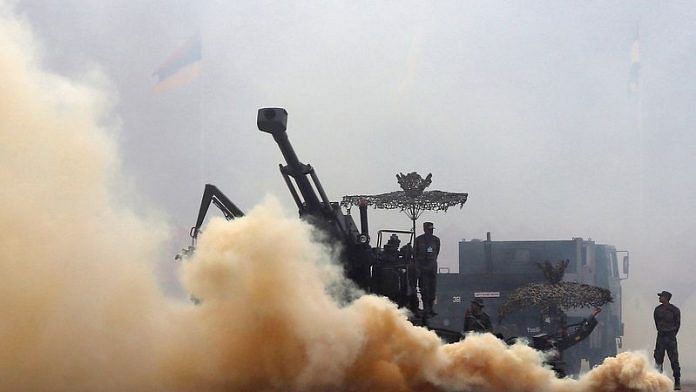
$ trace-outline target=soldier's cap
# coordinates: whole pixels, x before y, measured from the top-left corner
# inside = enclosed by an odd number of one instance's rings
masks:
[[[471,303],[475,303],[481,306],[482,307],[484,307],[483,299],[481,298],[476,297],[471,300]]]
[[[671,293],[663,290],[663,291],[657,294],[659,296],[663,296],[663,295],[667,296],[668,299],[671,299],[672,295]]]
[[[428,227],[433,228],[434,226],[433,222],[427,221],[428,222],[424,222],[423,225],[424,227]]]

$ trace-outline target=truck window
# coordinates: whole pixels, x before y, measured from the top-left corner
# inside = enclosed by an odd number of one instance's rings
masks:
[[[613,275],[613,267],[611,254],[614,252],[609,252],[605,247],[599,246],[596,248],[595,261],[595,272],[596,284],[597,286],[607,288],[609,283],[610,277],[614,276]]]

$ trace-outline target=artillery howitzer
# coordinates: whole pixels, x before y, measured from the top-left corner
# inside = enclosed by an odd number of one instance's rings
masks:
[[[360,230],[349,213],[344,214],[339,203],[329,200],[313,167],[300,161],[287,136],[287,112],[281,108],[263,108],[258,110],[257,125],[260,131],[270,133],[278,145],[286,163],[279,165],[279,170],[298,209],[299,216],[326,234],[328,240],[340,244],[342,251],[340,258],[346,276],[365,292],[386,296],[399,305],[407,307],[417,316],[416,289],[411,274],[413,260],[409,244],[401,248],[394,235],[382,246],[382,234],[409,234],[413,240],[416,231],[390,230],[378,230],[375,248],[370,245],[367,209],[368,203],[357,203],[360,214]],[[182,251],[184,257],[194,251],[197,237],[211,203],[216,205],[223,213],[226,219],[230,220],[244,216],[243,212],[214,185],[206,184],[195,226],[191,228],[192,245]],[[596,320],[593,324],[585,325],[579,335],[554,336],[550,335],[539,336],[529,343],[538,350],[558,349],[583,339],[594,327]],[[431,328],[446,342],[452,343],[461,340],[461,332],[442,328]],[[411,319],[416,323],[422,322],[428,328],[427,320]]]
[[[313,167],[300,161],[290,142],[286,131],[287,125],[287,112],[282,108],[263,108],[258,110],[257,125],[259,130],[271,134],[278,146],[285,160],[285,165],[279,164],[280,172],[298,209],[299,216],[325,233],[328,241],[339,244],[341,250],[340,259],[347,277],[365,292],[386,296],[400,306],[407,306],[417,302],[414,279],[409,279],[411,257],[408,246],[399,249],[392,240],[381,247],[382,235],[386,233],[409,234],[413,239],[414,233],[410,231],[392,230],[379,230],[376,248],[371,246],[368,226],[367,203],[359,203],[360,221],[359,230],[350,213],[343,213],[340,204],[329,200]],[[215,204],[229,221],[245,215],[214,185],[206,184],[196,224],[190,231],[192,244],[177,255],[177,259],[193,253],[200,230],[211,203]],[[455,333],[450,330],[442,333]],[[416,314],[417,310],[410,306]]]
[[[368,292],[372,291],[370,268],[374,263],[372,251],[369,245],[369,239],[367,217],[367,206],[360,206],[361,224],[361,231],[358,230],[352,216],[343,213],[338,203],[330,202],[318,178],[314,169],[311,165],[300,162],[289,140],[286,132],[287,124],[287,112],[281,108],[264,108],[258,110],[257,125],[260,130],[271,134],[276,142],[286,162],[285,166],[280,164],[279,169],[298,208],[299,216],[315,226],[327,234],[331,240],[341,244],[343,252],[341,259],[347,277],[353,281],[362,289]]]

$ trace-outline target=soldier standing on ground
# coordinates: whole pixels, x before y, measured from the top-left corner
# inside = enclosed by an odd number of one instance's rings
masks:
[[[680,310],[675,306],[670,303],[672,294],[665,290],[658,294],[660,304],[654,309],[654,319],[657,331],[657,336],[654,354],[654,358],[659,371],[662,373],[665,350],[669,358],[671,364],[675,386],[675,390],[680,390],[680,369],[676,336],[680,327]]]
[[[471,302],[471,306],[465,311],[464,320],[464,327],[463,332],[465,333],[473,331],[483,333],[488,332],[492,332],[492,324],[488,315],[483,310],[484,305],[482,298],[474,298]]]
[[[433,309],[436,291],[437,258],[440,250],[440,240],[437,236],[433,235],[434,227],[433,222],[423,222],[423,228],[424,234],[420,235],[415,239],[414,254],[418,276],[419,285],[421,296],[423,303],[423,311],[425,318],[436,314]]]

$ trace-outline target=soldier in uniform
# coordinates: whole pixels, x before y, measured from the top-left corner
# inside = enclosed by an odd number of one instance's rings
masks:
[[[488,315],[483,310],[484,305],[482,298],[474,298],[471,302],[471,306],[465,311],[463,332],[466,333],[471,331],[483,333],[488,332],[492,332],[492,324]]]
[[[434,227],[433,222],[423,222],[423,234],[416,237],[414,247],[414,256],[418,273],[418,278],[420,291],[423,304],[423,311],[425,318],[436,314],[433,309],[436,291],[437,258],[440,250],[440,240],[437,236],[433,235]]]
[[[383,256],[386,262],[391,264],[395,264],[399,262],[400,256],[399,250],[400,240],[396,234],[392,234],[387,242],[384,246],[383,252]]]
[[[419,310],[419,302],[417,294],[418,280],[418,272],[413,255],[413,248],[410,242],[399,249],[406,263],[407,279],[408,283],[407,290],[407,307],[412,313],[417,314]]]
[[[675,390],[680,390],[680,367],[678,357],[678,349],[676,336],[680,327],[680,310],[675,306],[670,303],[672,294],[665,290],[658,294],[660,304],[654,309],[654,319],[657,331],[657,336],[654,354],[654,358],[659,371],[662,373],[665,350],[669,358],[672,368],[675,386]]]

